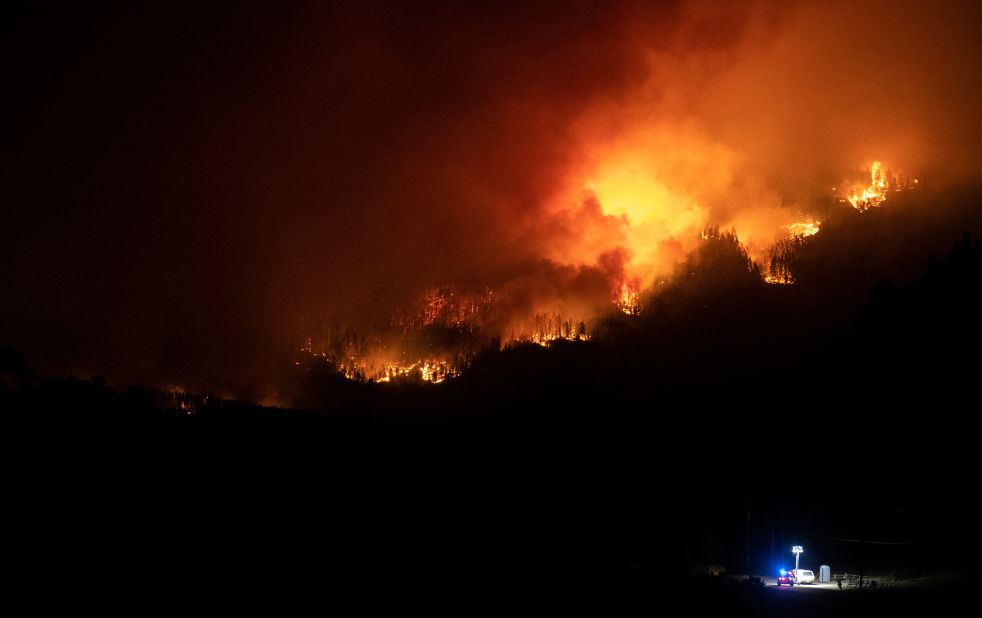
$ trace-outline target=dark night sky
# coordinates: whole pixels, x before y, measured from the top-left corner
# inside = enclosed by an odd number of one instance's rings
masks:
[[[697,135],[678,150],[726,153],[735,175],[755,182],[713,181],[699,196],[716,222],[733,221],[765,202],[786,206],[871,157],[884,156],[938,184],[980,181],[980,11],[977,1],[934,3],[873,2],[712,4],[619,2],[523,3],[516,7],[426,8],[370,3],[338,9],[316,3],[231,3],[226,6],[175,2],[9,10],[3,36],[8,128],[5,140],[1,340],[25,351],[30,362],[45,372],[105,373],[113,383],[188,384],[258,398],[294,340],[301,316],[352,315],[374,298],[397,298],[431,282],[458,277],[495,278],[529,256],[557,256],[553,248],[581,242],[561,226],[542,226],[556,215],[549,204],[619,139],[653,129],[660,135]]]

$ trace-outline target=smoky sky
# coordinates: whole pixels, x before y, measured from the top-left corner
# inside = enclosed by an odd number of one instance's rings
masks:
[[[660,150],[673,150],[664,136],[696,135],[733,166],[703,201],[724,222],[767,197],[771,208],[784,208],[886,150],[899,164],[942,182],[978,181],[980,121],[979,8],[976,2],[706,3],[576,2],[454,7],[405,4],[245,3],[104,4],[68,10],[31,6],[12,11],[3,35],[9,131],[5,141],[3,306],[0,339],[25,351],[30,361],[44,371],[106,374],[113,383],[181,384],[259,398],[308,319],[331,314],[355,321],[366,308],[400,299],[437,280],[495,280],[556,255],[578,227],[554,209],[558,196],[611,145],[640,131],[658,131]],[[617,231],[600,215],[602,231],[616,241]]]

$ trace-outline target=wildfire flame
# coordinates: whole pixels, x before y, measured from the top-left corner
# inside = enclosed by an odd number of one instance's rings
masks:
[[[619,293],[615,301],[615,304],[619,310],[628,315],[638,315],[640,312],[640,291],[634,286],[624,283],[620,287]]]
[[[864,212],[872,208],[880,207],[891,191],[898,192],[912,189],[919,184],[919,180],[915,178],[907,178],[902,175],[893,175],[883,167],[881,161],[877,160],[872,162],[869,171],[869,182],[868,186],[854,189],[850,194],[840,200],[847,201],[854,208],[860,212]]]
[[[803,238],[813,236],[820,231],[820,221],[810,221],[798,222],[783,226],[782,229],[787,230],[790,237],[799,237]]]
[[[317,338],[307,337],[300,349],[304,359],[294,363],[302,369],[308,369],[311,363],[326,362],[348,379],[380,383],[392,383],[402,381],[420,381],[438,384],[457,376],[469,365],[482,346],[497,345],[502,347],[523,343],[532,343],[547,347],[557,341],[587,341],[590,337],[586,323],[557,313],[537,313],[524,320],[513,322],[509,333],[495,336],[481,332],[485,324],[494,321],[497,298],[493,291],[486,287],[475,293],[451,284],[428,289],[419,295],[411,307],[395,311],[388,336],[367,340],[347,329],[334,329]],[[637,290],[628,286],[626,310],[636,312]]]
[[[417,371],[419,379],[436,384],[440,383],[451,377],[454,377],[460,373],[454,369],[451,364],[443,360],[428,360],[414,363],[409,365],[387,364],[382,368],[383,374],[379,376],[371,376],[374,381],[386,383],[403,378],[412,377]]]

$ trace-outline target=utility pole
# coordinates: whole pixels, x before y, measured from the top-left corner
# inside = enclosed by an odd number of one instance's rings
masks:
[[[800,554],[803,553],[803,547],[796,545],[792,547],[792,551],[795,555],[795,575],[794,580],[798,580],[799,560]]]

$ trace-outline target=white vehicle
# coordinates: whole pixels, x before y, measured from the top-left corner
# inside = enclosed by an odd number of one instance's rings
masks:
[[[797,584],[809,584],[814,583],[816,578],[812,570],[796,569],[791,571]]]

